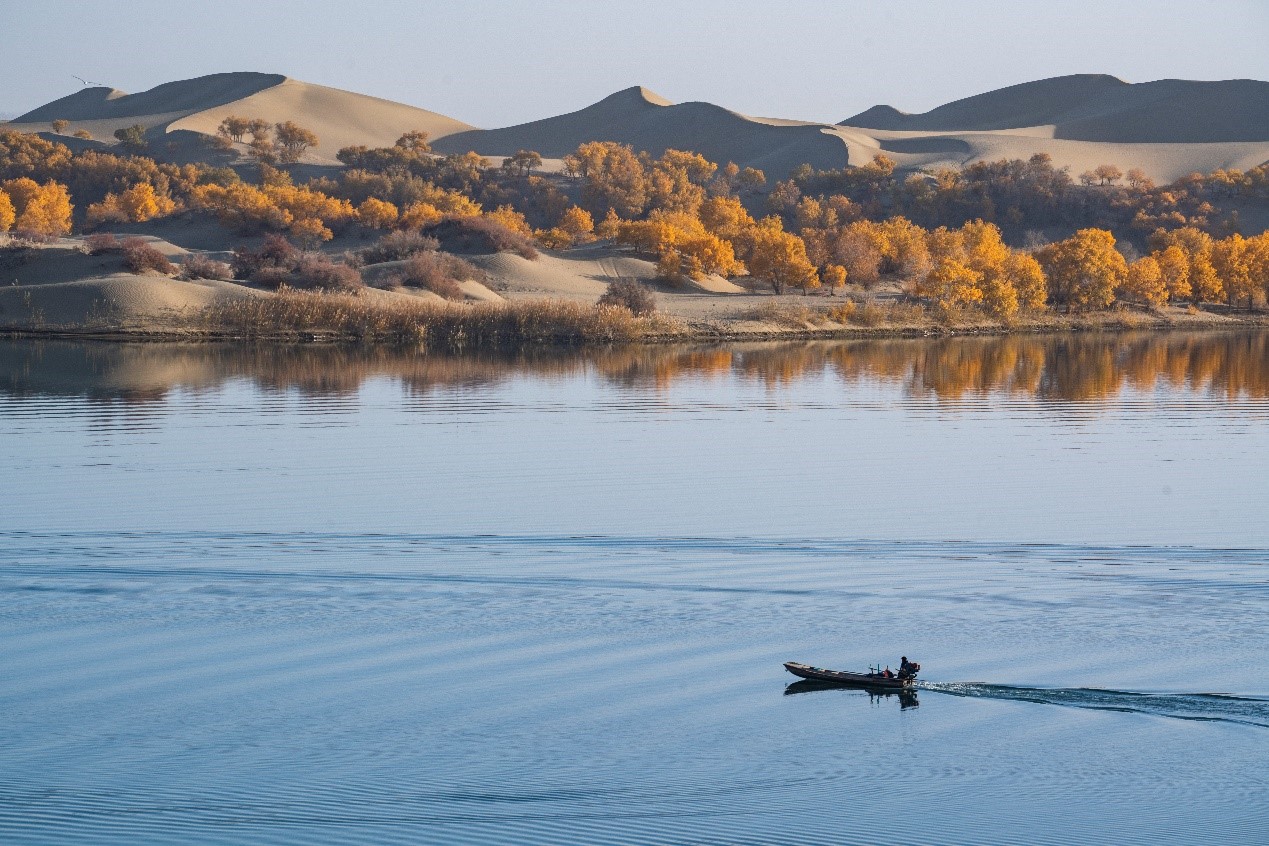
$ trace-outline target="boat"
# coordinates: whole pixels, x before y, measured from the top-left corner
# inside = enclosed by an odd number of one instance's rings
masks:
[[[825,669],[796,662],[785,662],[784,666],[791,673],[802,678],[851,686],[894,689],[914,687],[917,680],[915,674],[903,677],[887,677],[879,673],[858,673]]]

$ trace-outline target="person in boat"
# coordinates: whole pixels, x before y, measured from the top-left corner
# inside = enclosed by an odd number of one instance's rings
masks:
[[[910,662],[906,656],[902,656],[899,674],[899,678],[906,678],[915,676],[920,669],[920,665],[914,662]]]
[[[887,665],[883,673],[883,676],[888,679],[891,679],[895,677],[895,675],[888,665]]]

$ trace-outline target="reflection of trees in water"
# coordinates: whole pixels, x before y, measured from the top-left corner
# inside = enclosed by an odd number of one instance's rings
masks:
[[[1227,396],[1269,397],[1269,332],[1219,333],[1096,334],[682,346],[643,346],[582,350],[533,350],[514,355],[495,354],[448,356],[382,347],[300,346],[207,344],[136,344],[12,341],[0,343],[0,390],[9,395],[81,395],[138,406],[164,401],[172,389],[194,392],[217,390],[233,380],[246,379],[262,390],[328,397],[356,394],[369,379],[392,379],[414,392],[495,384],[517,377],[556,378],[594,374],[608,383],[629,388],[665,389],[682,380],[730,376],[775,388],[830,371],[846,382],[879,381],[901,385],[908,394],[952,401],[965,396],[1006,395],[1070,402],[1086,402],[1114,396],[1126,389],[1149,390],[1160,384]]]

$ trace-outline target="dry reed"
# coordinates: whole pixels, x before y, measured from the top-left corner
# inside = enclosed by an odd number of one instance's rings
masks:
[[[416,342],[434,349],[494,349],[532,345],[574,345],[621,342],[680,333],[683,328],[673,320],[657,316],[636,316],[625,308],[549,300],[502,303],[459,304],[400,301],[386,302],[359,295],[298,291],[284,288],[276,294],[215,303],[196,316],[193,327],[216,335],[250,339],[322,338],[333,340]]]

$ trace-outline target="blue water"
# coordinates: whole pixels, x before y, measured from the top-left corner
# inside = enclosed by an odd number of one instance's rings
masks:
[[[759,346],[448,359],[403,352],[7,342],[0,351],[0,716],[0,843],[30,843],[1260,843],[1269,817],[1269,519],[1269,365],[1264,334]],[[800,684],[780,667],[786,659],[847,669],[897,661],[901,651],[924,664],[922,688],[905,697]]]

